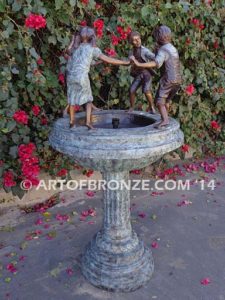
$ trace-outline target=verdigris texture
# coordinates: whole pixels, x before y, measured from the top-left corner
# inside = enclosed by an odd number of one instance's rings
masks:
[[[99,111],[92,115],[92,122],[96,129],[89,131],[85,126],[85,113],[79,113],[75,116],[78,127],[69,129],[69,118],[60,118],[54,124],[49,139],[51,146],[55,149],[79,162],[82,166],[100,171],[107,182],[121,182],[128,183],[130,170],[144,167],[156,161],[165,154],[183,145],[183,134],[180,129],[179,123],[175,119],[170,119],[170,124],[163,129],[155,129],[154,124],[160,120],[160,116],[136,111],[129,113],[120,110]],[[97,233],[88,246],[82,260],[82,273],[95,286],[112,291],[129,292],[137,289],[147,282],[153,273],[154,265],[151,251],[145,247],[132,229],[130,219],[130,192],[127,188],[111,189],[106,185],[103,202],[104,215],[102,229]],[[117,129],[113,129],[113,122],[119,118],[119,124]]]

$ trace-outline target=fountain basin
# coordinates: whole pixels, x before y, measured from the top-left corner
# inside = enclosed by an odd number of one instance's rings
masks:
[[[89,131],[86,127],[81,126],[85,124],[85,113],[80,113],[76,114],[76,120],[79,127],[69,129],[68,125],[69,121],[68,118],[62,118],[57,120],[54,124],[49,140],[53,148],[77,160],[82,166],[103,172],[107,171],[118,172],[116,171],[130,170],[136,168],[142,168],[155,161],[167,153],[179,147],[183,144],[183,134],[179,128],[179,123],[171,117],[169,127],[162,129],[155,129],[154,124],[160,120],[160,116],[142,112],[136,111],[130,114],[126,112],[118,110],[111,111],[102,111],[94,113],[92,117],[93,126],[98,129]],[[112,129],[112,118],[120,118],[120,124],[118,129]]]

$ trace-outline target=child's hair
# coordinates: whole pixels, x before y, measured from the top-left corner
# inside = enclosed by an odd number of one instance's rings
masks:
[[[129,33],[128,38],[128,42],[131,43],[132,43],[133,37],[135,36],[137,36],[141,37],[140,33],[136,31],[133,31]]]
[[[162,25],[154,29],[153,34],[153,36],[156,41],[159,45],[161,45],[171,42],[172,37],[172,33],[169,27],[164,25]]]
[[[74,37],[73,49],[77,49],[82,42],[86,39],[91,45],[91,46],[96,47],[96,37],[94,29],[86,26],[81,28],[75,32]]]

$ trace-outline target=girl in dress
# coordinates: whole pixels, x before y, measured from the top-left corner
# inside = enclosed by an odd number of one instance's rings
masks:
[[[68,61],[66,70],[67,76],[67,92],[68,106],[70,117],[70,129],[75,125],[75,105],[81,105],[86,104],[86,125],[89,129],[93,129],[93,126],[91,124],[91,115],[92,109],[97,108],[92,104],[93,98],[90,84],[89,75],[90,67],[93,61],[93,60],[100,59],[101,61],[115,65],[124,65],[128,66],[130,63],[129,61],[125,61],[114,59],[103,54],[101,50],[96,46],[96,38],[94,29],[87,27],[82,27],[81,30],[74,35],[71,43],[68,49],[71,55]]]

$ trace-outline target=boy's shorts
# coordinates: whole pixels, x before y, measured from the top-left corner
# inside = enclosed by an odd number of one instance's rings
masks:
[[[165,104],[167,103],[173,98],[180,88],[180,84],[172,83],[160,83],[159,87],[156,93],[155,100],[155,104]]]
[[[134,79],[131,85],[130,89],[130,93],[135,93],[140,86],[142,86],[142,91],[145,95],[148,91],[149,93],[151,90],[152,77],[151,74],[142,73],[138,75],[134,78]]]

